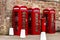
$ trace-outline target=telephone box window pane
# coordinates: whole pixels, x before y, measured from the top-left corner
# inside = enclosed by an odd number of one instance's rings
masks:
[[[22,12],[22,28],[24,29],[26,25],[26,12]]]
[[[38,32],[38,13],[35,14],[36,24],[36,32]]]
[[[51,25],[54,32],[54,14],[51,15],[52,20]]]
[[[15,20],[16,32],[18,28],[18,14],[19,13],[15,12]]]

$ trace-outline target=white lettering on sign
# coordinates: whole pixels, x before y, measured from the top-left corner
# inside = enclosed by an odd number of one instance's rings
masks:
[[[26,10],[26,8],[21,8],[22,10]]]
[[[39,10],[34,10],[34,12],[39,12]]]
[[[50,13],[56,13],[54,11],[50,11]]]
[[[16,9],[20,9],[18,8],[13,8]]]
[[[47,12],[49,11],[45,11],[43,12]]]

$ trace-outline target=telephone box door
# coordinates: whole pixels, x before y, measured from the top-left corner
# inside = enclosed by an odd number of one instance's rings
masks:
[[[38,8],[34,8],[31,14],[31,18],[32,24],[31,22],[32,26],[32,34],[35,35],[39,35],[40,33],[40,9]]]
[[[18,27],[19,33],[19,35],[21,31],[19,30],[23,29],[25,29],[26,36],[28,33],[28,10],[26,6],[21,6],[20,9],[19,20],[18,19],[19,23],[18,22],[19,26],[19,29]],[[20,29],[20,28],[21,28],[21,29]]]

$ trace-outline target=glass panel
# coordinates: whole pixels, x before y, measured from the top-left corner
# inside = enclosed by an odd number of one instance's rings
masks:
[[[52,20],[51,21],[52,30],[54,31],[54,14],[52,14],[51,17]]]
[[[16,32],[18,28],[18,14],[19,13],[15,12],[15,20]]]
[[[26,12],[22,12],[22,28],[24,29],[26,25]]]
[[[35,13],[36,21],[36,31],[38,31],[38,13]]]

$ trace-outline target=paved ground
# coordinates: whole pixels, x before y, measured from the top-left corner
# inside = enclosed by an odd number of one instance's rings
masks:
[[[12,36],[0,35],[0,40],[40,40],[40,35],[32,35],[34,36],[30,35],[28,36],[24,39],[22,39],[18,36]],[[47,34],[47,40],[60,40],[60,33],[56,33],[54,34]]]

